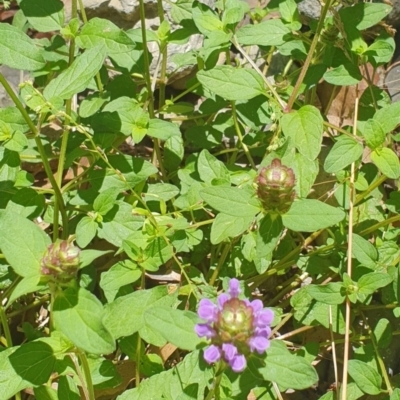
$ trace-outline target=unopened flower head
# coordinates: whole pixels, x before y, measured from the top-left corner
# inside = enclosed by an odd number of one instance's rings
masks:
[[[59,240],[49,246],[41,261],[41,271],[43,275],[46,275],[51,277],[58,281],[69,281],[75,276],[78,269],[80,260],[79,259],[80,249],[70,243],[66,240]]]
[[[196,325],[195,329],[198,336],[207,338],[211,340],[211,344],[204,350],[204,359],[210,364],[218,361],[222,359],[229,364],[233,371],[240,372],[244,370],[247,364],[246,357],[248,354],[255,351],[261,354],[269,347],[269,338],[271,331],[270,326],[273,320],[274,315],[272,311],[263,307],[263,303],[259,299],[251,301],[239,299],[240,290],[238,279],[230,279],[228,293],[223,293],[218,296],[216,305],[208,299],[201,299],[199,306],[197,315],[206,322]]]
[[[295,197],[295,193],[294,189],[295,183],[295,176],[293,170],[281,164],[280,159],[274,159],[270,165],[261,169],[256,179],[257,189],[257,195],[265,211],[273,211],[279,213],[284,213],[288,211]]]

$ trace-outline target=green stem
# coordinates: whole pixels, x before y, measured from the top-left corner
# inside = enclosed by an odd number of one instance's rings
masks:
[[[84,352],[79,351],[78,355],[81,362],[82,368],[85,376],[86,386],[88,394],[88,399],[91,400],[95,400],[95,397],[93,384],[89,365],[86,355]]]
[[[357,204],[370,194],[372,191],[378,187],[387,180],[387,177],[384,175],[382,175],[374,182],[363,192],[356,196],[355,202],[355,206]]]
[[[0,306],[0,318],[7,344],[7,347],[11,347],[13,346],[12,341],[12,339],[8,323],[6,314],[3,306]]]
[[[48,179],[52,186],[54,190],[56,201],[58,204],[60,212],[62,216],[63,228],[68,232],[68,218],[66,213],[64,204],[61,192],[59,187],[53,175],[48,159],[47,159],[44,147],[39,136],[39,132],[35,125],[29,116],[23,105],[10,86],[4,76],[0,72],[0,82],[5,89],[8,95],[9,95],[20,112],[28,125],[34,136],[34,139],[39,153]]]
[[[361,235],[359,236],[365,236],[369,234],[382,227],[384,227],[390,224],[395,222],[400,221],[400,215],[397,215],[392,217],[378,223],[369,228],[365,229],[357,234]]]
[[[213,286],[225,261],[229,252],[231,248],[231,244],[226,244],[221,255],[219,259],[218,264],[216,268],[213,273],[212,277],[210,279],[209,283],[212,287]]]
[[[326,16],[333,0],[327,0],[322,8],[321,13],[315,34],[309,50],[308,54],[297,81],[295,86],[289,99],[286,109],[287,112],[290,112],[297,97],[301,84],[302,84],[309,67],[314,56],[314,52],[318,43],[321,32],[323,28]]]
[[[268,79],[258,67],[255,63],[242,47],[240,45],[237,40],[237,39],[234,35],[231,41],[233,44],[237,49],[249,63],[255,71],[259,74],[270,91],[278,103],[281,108],[283,109],[285,108],[285,104],[283,100],[282,100],[271,83]]]
[[[67,149],[69,137],[69,128],[65,125],[68,125],[67,121],[65,121],[60,151],[57,170],[56,179],[57,186],[61,188],[66,156]],[[53,232],[53,241],[56,241],[58,237],[58,228],[59,206],[58,202],[55,202],[54,207],[53,223],[54,227]],[[75,42],[73,38],[70,42],[69,53],[69,66],[73,63],[74,59],[75,47]],[[68,99],[66,102],[66,110],[65,112],[70,118],[72,109],[72,99]],[[72,18],[77,18],[77,0],[73,0],[71,5],[72,11]],[[68,237],[68,231],[65,229],[63,229],[62,234],[62,238],[65,239]]]
[[[256,170],[256,167],[252,157],[247,146],[243,141],[243,136],[241,132],[237,116],[236,107],[235,102],[231,101],[232,111],[232,115],[236,132],[239,140],[239,142],[244,151],[249,162],[252,168]]]
[[[211,399],[219,400],[220,398],[219,391],[220,393],[220,385],[224,370],[225,370],[225,365],[223,361],[221,361],[217,364],[217,368],[215,377],[213,383],[213,385],[206,397],[205,400],[213,400]]]
[[[136,388],[138,388],[140,384],[140,368],[141,350],[141,338],[139,334],[138,333],[138,338],[136,352],[136,357],[135,376],[135,384]]]
[[[392,386],[386,370],[385,364],[380,354],[374,333],[371,329],[369,332],[372,344],[374,348],[375,352],[381,372],[385,382],[389,395],[391,395],[393,392]]]

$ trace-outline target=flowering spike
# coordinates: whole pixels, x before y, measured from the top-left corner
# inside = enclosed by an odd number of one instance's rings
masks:
[[[274,159],[269,166],[261,169],[256,179],[257,189],[257,195],[262,204],[265,212],[273,211],[282,214],[288,211],[295,197],[295,193],[294,189],[295,183],[295,176],[293,170],[281,164],[280,159]]]
[[[80,249],[66,240],[59,240],[49,246],[41,261],[41,273],[44,275],[49,276],[56,281],[63,282],[68,282],[76,276],[80,261],[79,259]]]
[[[261,300],[254,300],[250,302],[248,299],[239,299],[240,289],[239,281],[236,279],[230,279],[228,293],[223,293],[218,296],[217,306],[208,299],[202,299],[199,304],[198,314],[206,323],[197,324],[195,330],[198,336],[211,339],[211,344],[204,352],[204,359],[210,364],[222,359],[229,364],[234,372],[242,372],[246,367],[247,363],[246,358],[250,353],[255,351],[261,354],[268,348],[270,343],[268,339],[271,333],[270,325],[274,319],[274,314],[271,310],[264,308]]]

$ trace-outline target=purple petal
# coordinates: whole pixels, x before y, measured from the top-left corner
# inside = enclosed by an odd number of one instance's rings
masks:
[[[232,344],[228,343],[224,343],[222,346],[222,349],[224,354],[224,358],[229,362],[231,362],[237,354],[237,347]]]
[[[217,316],[218,309],[217,306],[208,299],[202,299],[199,304],[198,313],[199,317],[208,321],[215,321]]]
[[[230,298],[228,294],[224,293],[223,293],[218,296],[217,301],[220,309],[222,309],[224,305]]]
[[[249,341],[250,350],[253,352],[255,350],[260,354],[262,354],[270,345],[270,344],[269,340],[265,337],[259,336],[254,336],[256,337],[252,337]]]
[[[241,291],[239,282],[236,278],[232,278],[229,283],[229,287],[228,292],[232,298],[237,298]]]
[[[241,372],[246,368],[247,364],[245,356],[243,355],[237,354],[231,362],[229,362],[229,363],[233,371],[239,373],[237,372]]]
[[[211,364],[217,361],[221,358],[221,352],[220,348],[214,345],[211,345],[205,349],[204,354],[204,358],[207,363]]]
[[[257,299],[251,302],[250,305],[255,313],[257,313],[263,309],[263,304],[261,300]]]
[[[254,331],[254,336],[260,336],[264,337],[268,339],[270,337],[271,333],[271,328],[267,326],[267,327],[260,328],[256,327]]]
[[[208,339],[209,339],[215,336],[216,334],[215,330],[209,325],[207,324],[196,324],[195,327],[195,331],[199,337],[205,337]]]
[[[272,310],[266,308],[257,313],[255,322],[257,327],[262,327],[270,325],[273,321],[274,317],[274,314]]]

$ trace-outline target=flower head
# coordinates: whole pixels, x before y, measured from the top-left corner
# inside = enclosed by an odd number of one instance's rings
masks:
[[[229,364],[234,372],[240,372],[244,370],[247,364],[246,357],[249,353],[254,352],[261,354],[268,348],[270,343],[268,339],[271,333],[270,326],[274,318],[274,314],[271,310],[264,308],[261,300],[256,300],[250,301],[246,299],[240,300],[239,296],[241,292],[239,281],[234,278],[229,281],[229,287],[227,293],[220,294],[217,299],[217,304],[212,303],[209,299],[202,299],[199,304],[198,316],[206,322],[195,325],[195,330],[199,337],[205,337],[211,340],[211,345],[207,347],[204,353],[204,359],[210,364],[222,359]]]
[[[49,246],[41,261],[41,271],[43,275],[49,276],[53,279],[62,282],[69,281],[75,276],[78,269],[80,260],[79,259],[80,249],[66,240],[59,240]]]
[[[295,197],[295,193],[294,189],[295,183],[295,176],[293,170],[281,164],[280,159],[274,159],[270,165],[261,169],[256,179],[257,189],[257,195],[262,204],[265,211],[274,211],[280,213],[284,213],[288,211]]]

